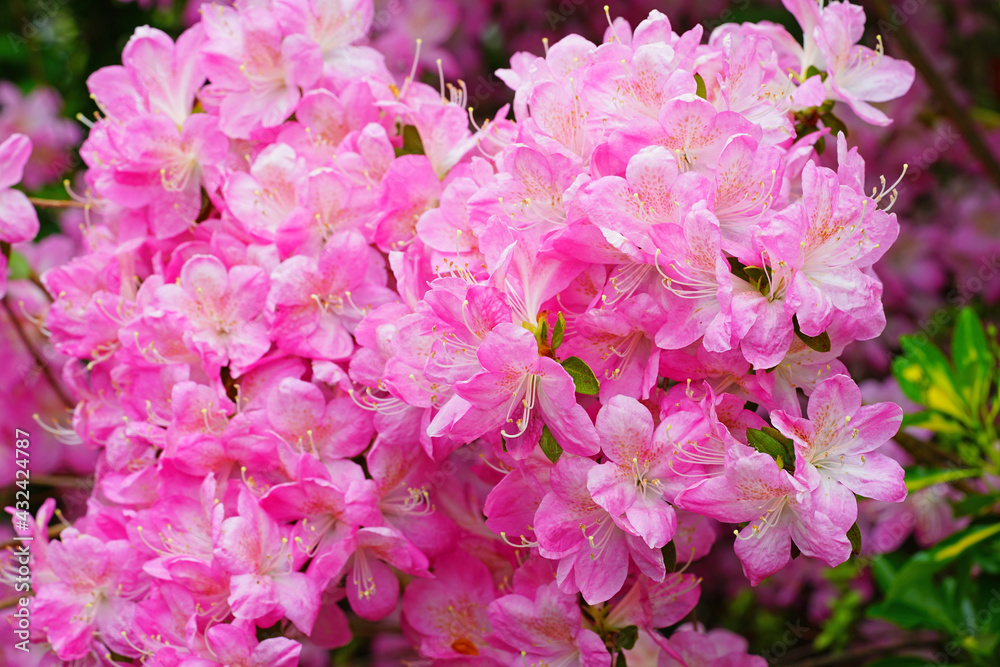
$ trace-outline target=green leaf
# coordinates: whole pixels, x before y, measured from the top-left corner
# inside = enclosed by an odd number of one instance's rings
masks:
[[[846,137],[848,134],[848,128],[842,121],[831,112],[828,112],[820,115],[820,119],[824,122],[825,127],[829,128],[834,136],[842,132]]]
[[[985,495],[975,495],[969,496],[954,504],[953,509],[957,516],[966,516],[978,514],[987,511],[1000,502],[1000,493],[993,493]]]
[[[566,322],[562,312],[560,311],[558,315],[556,323],[553,328],[552,335],[552,341],[551,346],[552,350],[557,350],[562,344],[566,326]]]
[[[578,357],[573,356],[568,358],[560,363],[572,378],[577,392],[586,395],[594,395],[598,394],[600,385],[596,376],[587,364],[583,360]]]
[[[820,75],[825,81],[826,73],[820,70],[814,65],[810,65],[810,67],[806,71],[803,81],[816,75]]]
[[[902,336],[900,341],[904,354],[893,361],[893,372],[904,394],[913,401],[932,409],[956,418],[966,425],[970,424],[971,419],[967,405],[956,389],[956,381],[955,374],[948,361],[940,350],[925,339],[920,339],[915,336]]]
[[[676,570],[677,556],[676,546],[674,541],[670,541],[661,549],[665,566],[667,572],[673,572]]]
[[[935,574],[961,557],[995,545],[1000,532],[1000,522],[988,523],[975,523],[946,539],[932,548],[920,552],[902,561],[893,574],[892,564],[875,562],[873,570],[880,585],[885,591],[884,601],[869,608],[869,615],[889,620],[907,629],[922,628],[938,629],[954,634],[960,622],[953,595],[947,593],[945,586],[935,580]]]
[[[399,148],[395,149],[396,156],[399,157],[405,155],[423,155],[425,152],[422,140],[416,127],[411,125],[406,125],[401,128],[400,133],[403,138],[403,145]]]
[[[630,625],[618,631],[615,641],[615,649],[619,650],[621,649],[630,650],[634,647],[638,637],[638,627],[634,625]]]
[[[767,426],[762,429],[747,429],[747,437],[749,445],[758,451],[769,455],[777,461],[779,466],[789,470],[794,470],[794,446],[791,440],[772,427]]]
[[[996,360],[989,347],[982,323],[972,308],[965,308],[959,314],[952,337],[952,360],[956,370],[958,385],[967,405],[977,414],[986,401],[995,374]]]
[[[543,452],[552,463],[556,463],[562,455],[563,450],[554,437],[547,426],[544,426],[539,444]]]
[[[627,667],[627,660],[624,652],[619,652],[618,657],[615,663],[616,667]]]
[[[931,555],[932,561],[937,564],[943,565],[957,558],[965,552],[985,541],[990,540],[1000,534],[1000,522],[982,525],[973,525],[957,534],[952,536],[940,543],[932,549],[925,552]]]
[[[852,549],[852,554],[856,555],[860,555],[862,546],[862,534],[856,521],[847,532],[847,536],[851,543]]]
[[[707,88],[704,80],[699,74],[695,73],[694,78],[696,82],[696,92],[697,96],[703,99],[707,99]]]
[[[945,483],[967,478],[978,477],[982,475],[982,471],[974,468],[962,469],[936,470],[919,467],[915,467],[906,470],[905,482],[908,492],[914,492],[938,484]]]
[[[830,604],[830,616],[823,626],[822,630],[813,643],[815,649],[821,651],[834,647],[841,649],[847,642],[851,634],[850,629],[858,619],[862,601],[862,593],[855,589],[849,589],[842,595],[832,600]]]
[[[824,332],[817,336],[809,336],[803,333],[800,328],[796,316],[793,316],[793,324],[795,335],[805,344],[810,348],[818,352],[823,353],[830,352],[832,346],[830,337],[828,333]]]
[[[8,261],[8,280],[24,280],[29,278],[32,272],[28,261],[19,253],[15,251],[11,251]]]
[[[747,282],[752,282],[750,276],[746,273],[746,269],[738,259],[734,257],[727,258],[730,265],[731,273],[735,276],[742,279]]]
[[[924,428],[941,434],[960,435],[965,434],[967,429],[957,422],[938,412],[930,410],[925,410],[920,412],[904,414],[901,426],[901,428],[912,427]]]

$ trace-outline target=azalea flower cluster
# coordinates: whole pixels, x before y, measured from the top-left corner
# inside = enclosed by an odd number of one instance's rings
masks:
[[[899,428],[902,410],[892,402],[867,405],[837,357],[850,342],[875,337],[885,324],[874,265],[898,234],[891,187],[866,193],[864,160],[840,133],[832,109],[849,109],[871,124],[890,122],[874,104],[904,94],[914,77],[910,65],[858,44],[866,17],[855,4],[786,0],[806,35],[801,45],[777,24],[732,24],[677,34],[659,11],[634,27],[611,18],[601,44],[570,35],[535,55],[519,52],[499,75],[513,91],[512,117],[476,122],[464,84],[393,79],[380,52],[362,44],[375,15],[370,1],[271,0],[204,6],[202,20],[174,41],[154,28],[138,28],[117,65],[94,72],[87,83],[100,112],[80,153],[86,165],[84,253],[40,276],[52,300],[43,322],[54,349],[69,358],[62,377],[78,400],[70,425],[42,423],[64,441],[98,451],[95,484],[85,516],[48,542],[49,502],[35,523],[32,630],[59,660],[106,664],[138,659],[154,665],[293,664],[302,656],[349,643],[356,617],[376,624],[375,660],[423,657],[430,664],[609,666],[615,653],[642,665],[765,665],[738,636],[684,622],[698,601],[700,580],[685,569],[728,535],[753,585],[782,569],[798,553],[836,566],[856,551],[857,496],[900,502],[906,495],[901,466],[878,450]],[[8,244],[37,234],[37,219],[5,170],[0,185],[18,212],[0,228]],[[12,175],[26,161],[31,142],[19,134],[0,147]],[[817,144],[836,146],[837,170],[817,165]]]

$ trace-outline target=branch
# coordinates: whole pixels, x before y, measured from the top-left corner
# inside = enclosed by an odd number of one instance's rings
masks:
[[[64,200],[58,199],[48,199],[44,198],[28,197],[29,200],[34,206],[44,208],[86,208],[90,205],[71,199]]]
[[[65,406],[71,411],[75,408],[76,402],[70,399],[52,373],[48,363],[35,348],[29,339],[10,305],[6,295],[2,300],[2,305],[19,337],[31,355],[35,363],[41,370],[46,379]]]
[[[909,638],[888,644],[865,646],[833,654],[827,654],[790,663],[787,667],[828,667],[840,664],[858,665],[866,658],[886,653],[891,653],[901,649],[912,649],[924,646],[934,646],[940,643],[939,639],[927,637],[923,639]]]

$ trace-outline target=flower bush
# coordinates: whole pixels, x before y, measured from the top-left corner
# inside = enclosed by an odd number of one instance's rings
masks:
[[[845,120],[884,128],[891,119],[878,105],[903,96],[914,81],[913,66],[862,44],[866,15],[857,4],[784,0],[804,35],[801,43],[776,22],[730,23],[678,33],[656,10],[634,26],[609,14],[601,43],[573,34],[545,46],[542,56],[519,51],[497,74],[513,95],[491,120],[475,114],[466,83],[445,77],[462,59],[433,58],[441,74],[436,88],[415,75],[429,64],[417,39],[410,73],[399,79],[379,48],[400,49],[395,32],[367,40],[378,12],[370,1],[273,0],[202,6],[201,18],[175,40],[156,28],[137,28],[116,65],[94,71],[86,83],[99,111],[79,152],[87,171],[73,192],[80,234],[50,237],[52,262],[22,244],[39,234],[35,204],[16,188],[36,137],[14,132],[0,147],[0,239],[10,274],[7,318],[44,372],[44,396],[21,396],[45,429],[96,471],[79,517],[49,541],[54,500],[44,502],[33,524],[32,635],[41,663],[185,665],[295,665],[364,639],[373,664],[538,665],[765,665],[740,636],[692,617],[703,579],[689,571],[731,549],[752,586],[811,558],[834,567],[863,550],[857,497],[900,503],[908,496],[899,454],[884,446],[899,430],[904,411],[893,400],[869,404],[839,358],[852,342],[875,339],[885,327],[881,282],[873,268],[899,235],[893,185],[866,191],[865,159],[848,141]],[[72,410],[71,421],[47,419],[61,402]],[[38,351],[42,332],[52,347],[51,364]]]

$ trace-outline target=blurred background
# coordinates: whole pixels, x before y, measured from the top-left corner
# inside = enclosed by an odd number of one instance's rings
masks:
[[[901,335],[919,333],[938,343],[947,343],[959,310],[971,306],[985,322],[996,322],[1000,297],[1000,3],[995,0],[862,0],[868,19],[863,44],[874,48],[880,35],[888,54],[913,62],[918,78],[908,94],[883,108],[895,122],[886,129],[864,125],[845,108],[837,111],[849,130],[848,139],[867,160],[867,186],[881,188],[880,175],[891,185],[902,175],[894,208],[902,228],[899,239],[876,269],[883,281],[887,326],[880,338],[850,347],[843,358],[871,400],[905,400],[890,373]],[[82,162],[76,153],[96,109],[87,92],[86,79],[97,68],[120,63],[121,50],[137,25],[152,25],[175,37],[197,19],[202,0],[7,0],[0,4],[0,142],[16,131],[31,136],[35,149],[22,186],[37,198],[67,199],[67,189],[78,188]],[[716,549],[713,557],[694,568],[705,580],[697,620],[732,629],[750,638],[751,648],[777,664],[811,667],[864,664],[901,646],[939,645],[940,636],[921,634],[927,623],[906,629],[865,614],[880,584],[863,557],[830,572],[803,558],[752,593],[729,549]],[[573,31],[599,43],[608,24],[602,2],[590,0],[377,0],[371,42],[385,52],[390,68],[403,77],[413,66],[415,38],[423,39],[419,75],[436,86],[438,58],[447,79],[464,79],[478,118],[492,117],[511,95],[494,73],[517,51],[543,52],[543,37],[552,43]],[[20,373],[0,374],[0,422],[8,424],[36,412],[59,411],[61,399],[42,375],[59,372],[61,360],[47,345],[36,318],[45,306],[37,285],[11,283],[18,309],[0,311],[0,358],[25,359],[21,338],[29,336],[45,359],[27,359]],[[942,483],[913,494],[904,506],[866,505],[867,535],[881,535],[878,551],[914,552],[939,541],[969,522],[953,510],[963,490]],[[721,23],[768,20],[783,24],[796,36],[802,33],[778,0],[615,0],[608,10],[636,25],[654,8],[666,14],[678,34],[702,23],[708,32]],[[37,440],[33,483],[50,487],[69,519],[85,511],[95,453],[59,446],[69,437],[63,425],[50,424],[49,433]],[[82,214],[79,209],[42,209],[43,231],[37,244],[20,249],[11,266],[12,278],[31,274],[16,262],[28,262],[36,275],[76,254]],[[992,650],[1000,640],[1000,615],[994,614]],[[883,661],[886,667],[943,663]],[[349,663],[357,648],[345,647],[342,663]],[[13,472],[0,475],[0,485],[9,489]],[[835,151],[827,150],[822,160],[833,165]],[[841,653],[814,655],[833,648]]]

